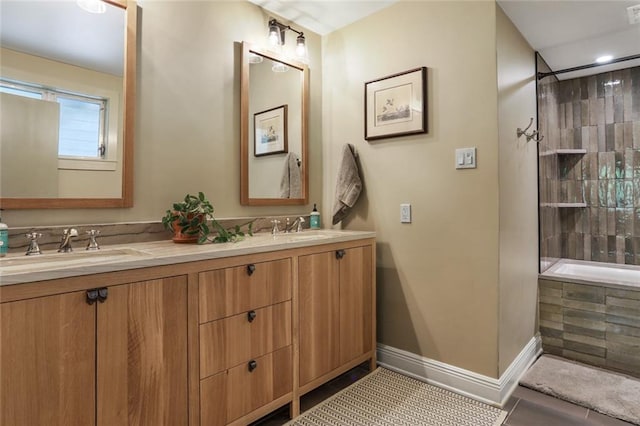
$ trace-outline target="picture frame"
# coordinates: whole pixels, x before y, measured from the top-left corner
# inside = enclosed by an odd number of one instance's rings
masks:
[[[369,141],[386,138],[391,138],[428,132],[427,119],[427,67],[420,67],[371,81],[365,82],[365,140]]]
[[[254,114],[254,156],[258,157],[288,152],[288,136],[287,121],[288,105],[285,104],[280,106],[259,112]]]

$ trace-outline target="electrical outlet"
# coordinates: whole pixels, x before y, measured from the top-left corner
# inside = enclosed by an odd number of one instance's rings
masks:
[[[400,222],[403,223],[411,223],[411,205],[409,204],[401,204],[400,207]]]

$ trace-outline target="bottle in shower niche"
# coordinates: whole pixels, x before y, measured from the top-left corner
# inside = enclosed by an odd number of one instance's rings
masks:
[[[310,229],[320,229],[321,225],[320,214],[317,209],[315,202],[314,205],[312,212],[310,214]]]
[[[5,224],[1,222],[1,216],[0,219],[0,257],[3,257],[7,255],[9,243],[8,242],[8,226]]]

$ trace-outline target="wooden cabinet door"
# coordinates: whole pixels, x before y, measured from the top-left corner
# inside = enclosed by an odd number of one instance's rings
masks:
[[[39,426],[43,425],[84,426],[95,424],[95,332],[96,308],[87,304],[85,291],[0,304],[0,425]]]
[[[300,385],[304,385],[338,367],[339,363],[339,309],[340,305],[339,294],[339,273],[338,264],[334,251],[299,257],[299,342],[300,358],[299,363]]]
[[[338,260],[340,274],[340,296],[339,300],[340,308],[340,365],[348,362],[367,352],[372,349],[372,259],[371,246],[346,249],[344,256]]]
[[[97,331],[98,404],[97,409],[98,426],[126,425],[171,426],[186,425],[188,421],[187,344],[187,280],[185,276],[181,276],[110,287],[107,300],[98,306]]]

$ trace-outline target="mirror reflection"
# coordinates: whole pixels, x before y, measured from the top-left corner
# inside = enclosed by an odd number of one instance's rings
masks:
[[[127,52],[125,43],[135,43],[135,3],[131,2],[130,9],[100,1],[96,2],[104,9],[103,13],[90,13],[80,8],[76,2],[3,1],[0,31],[2,61],[0,65],[0,92],[2,131],[0,142],[0,195],[3,208],[76,207],[123,207],[130,204],[129,166],[125,167],[127,150],[125,140],[130,143],[133,132],[125,122],[126,111],[133,97],[133,81],[125,83],[135,65],[135,51]],[[134,30],[125,33],[127,25]]]
[[[306,204],[307,192],[306,123],[307,117],[306,106],[307,98],[308,71],[305,65],[284,59],[275,53],[263,51],[243,43],[242,125],[242,156],[242,204],[261,205]]]

